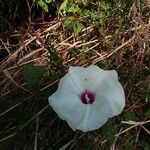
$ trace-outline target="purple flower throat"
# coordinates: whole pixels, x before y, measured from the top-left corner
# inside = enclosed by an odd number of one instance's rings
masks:
[[[83,104],[92,104],[95,100],[95,93],[91,92],[91,91],[86,90],[84,91],[80,94],[80,99]]]

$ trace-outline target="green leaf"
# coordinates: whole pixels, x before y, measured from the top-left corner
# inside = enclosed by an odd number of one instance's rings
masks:
[[[111,3],[102,2],[101,5],[102,8],[106,11],[111,8]]]
[[[74,31],[75,35],[77,35],[81,32],[84,27],[83,24],[82,24],[78,22],[74,25]]]
[[[48,49],[50,56],[49,57],[50,63],[55,71],[56,69],[57,71],[57,73],[60,68],[60,61],[56,50],[51,44],[50,46],[49,44]]]
[[[138,113],[134,111],[130,111],[128,112],[127,112],[124,114],[125,120],[131,120],[138,121],[138,117],[139,119],[138,114]]]
[[[88,2],[88,0],[81,0],[82,2],[85,6],[88,5],[89,0]]]
[[[50,4],[50,3],[54,1],[52,0],[45,0],[46,3]]]
[[[37,92],[39,89],[39,82],[40,80],[43,76],[46,70],[46,68],[42,66],[36,66],[29,64],[31,65],[27,65],[23,67],[22,71],[24,79],[25,80],[29,90],[32,92]]]
[[[66,11],[74,14],[76,13],[79,13],[80,12],[80,8],[77,6],[73,5]]]
[[[114,35],[114,37],[113,35],[111,41],[113,45],[118,44],[120,40],[119,36],[118,35]]]
[[[75,21],[74,17],[68,17],[66,21],[65,19],[64,26],[65,27],[69,29],[73,28]]]
[[[60,12],[60,11],[65,10],[66,10],[68,2],[68,0],[64,0],[64,2],[60,5],[59,10],[59,14]]]
[[[42,0],[37,0],[36,3],[46,12],[48,12],[48,7],[47,3]]]
[[[98,30],[101,35],[104,36],[105,36],[105,30],[103,26],[100,26]]]

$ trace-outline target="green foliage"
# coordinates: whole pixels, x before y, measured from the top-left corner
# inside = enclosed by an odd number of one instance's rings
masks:
[[[79,7],[78,6],[78,5],[73,4],[75,3],[70,3],[69,0],[65,0],[60,6],[59,9],[59,13],[63,12],[64,11],[66,13],[73,13],[71,14],[79,13],[81,11]]]
[[[78,22],[76,22],[74,26],[74,31],[75,35],[77,35],[81,32],[84,27],[84,25],[82,23]]]
[[[128,137],[124,143],[119,145],[119,149],[122,150],[133,150],[135,146],[135,140],[133,136],[131,135],[129,138]]]
[[[94,144],[92,142],[94,141],[90,140],[87,136],[85,139],[81,139],[78,143],[81,150],[92,150],[94,146]]]
[[[115,138],[115,134],[117,133],[117,128],[115,124],[115,121],[111,119],[111,120],[108,121],[102,128],[102,133],[104,136],[109,142],[109,143],[113,143],[113,142]]]
[[[43,76],[46,70],[45,67],[41,66],[27,65],[25,66],[24,66],[22,70],[23,76],[25,80],[29,90],[32,92],[36,92],[35,93],[39,90],[39,82],[40,80]]]
[[[141,149],[144,150],[150,150],[150,144],[147,142],[143,140],[139,142],[141,143],[139,144]]]
[[[146,117],[150,118],[150,109],[148,109],[145,114],[146,116]]]
[[[74,17],[70,16],[72,17],[69,17],[66,19],[64,23],[64,27],[68,27],[66,28],[71,29],[74,25],[75,20]]]
[[[130,111],[128,112],[127,112],[124,114],[125,120],[129,120],[136,121],[138,118],[138,114],[134,111]]]
[[[49,55],[50,64],[52,65],[53,70],[59,71],[57,70],[61,69],[60,66],[60,61],[57,53],[55,48],[51,45],[49,45],[48,48],[49,53],[50,57]]]
[[[73,29],[75,35],[77,35],[81,32],[84,27],[84,25],[78,21],[76,21],[74,17],[68,17],[66,21],[64,23],[64,27],[68,28],[69,29]]]
[[[111,40],[112,44],[114,45],[118,44],[120,40],[118,35],[114,35]]]
[[[58,13],[61,15],[62,13],[66,15],[66,19],[64,25],[64,27],[70,30],[71,28],[75,35],[78,35],[86,25],[89,25],[94,24],[97,28],[100,34],[100,35],[104,36],[105,34],[105,28],[104,24],[107,17],[108,17],[113,5],[108,1],[103,1],[99,2],[99,1],[94,3],[90,0],[81,0],[77,1],[73,0],[66,0],[60,5]]]
[[[48,12],[48,4],[52,3],[54,1],[52,0],[36,0],[35,2],[46,12]]]
[[[67,8],[68,0],[64,0],[62,4],[60,5],[59,9],[59,13],[63,10],[65,10]]]

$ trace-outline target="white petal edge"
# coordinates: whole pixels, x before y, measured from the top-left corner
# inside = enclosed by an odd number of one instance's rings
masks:
[[[70,66],[69,69],[70,78],[74,81],[76,85],[84,87],[83,91],[86,88],[90,89],[91,88],[91,84],[95,81],[95,79],[99,74],[99,76],[104,73],[104,70],[100,69],[98,66],[94,65],[90,65],[90,66],[85,68],[83,67],[78,67]]]
[[[70,94],[66,95],[61,95],[59,94],[61,93],[57,92],[55,93],[51,96],[48,99],[50,105],[62,120],[66,120],[70,127],[74,130],[76,130],[79,125],[82,121],[84,117],[85,111],[86,110],[84,105],[81,103],[79,98],[78,95],[75,94],[69,95]]]
[[[109,76],[107,75],[104,76],[104,75],[100,78],[97,78],[97,82],[94,83],[94,85],[93,90],[100,95],[102,95],[106,97],[111,105],[113,109],[113,116],[120,114],[125,105],[125,98],[124,91],[122,86],[119,82],[119,81],[114,78],[109,78]]]
[[[64,77],[63,76],[59,82],[58,89],[61,90],[61,94],[69,94],[67,93],[71,94],[75,94],[73,93],[79,94],[81,90],[82,91],[84,88],[82,84],[81,84],[79,80],[75,81],[71,78],[69,71]],[[76,84],[76,82],[78,83],[80,84]]]

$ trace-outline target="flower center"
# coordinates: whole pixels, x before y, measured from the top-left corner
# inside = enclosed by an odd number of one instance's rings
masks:
[[[92,104],[95,100],[95,93],[94,93],[90,91],[87,90],[83,91],[80,95],[80,99],[82,103],[87,104]]]

